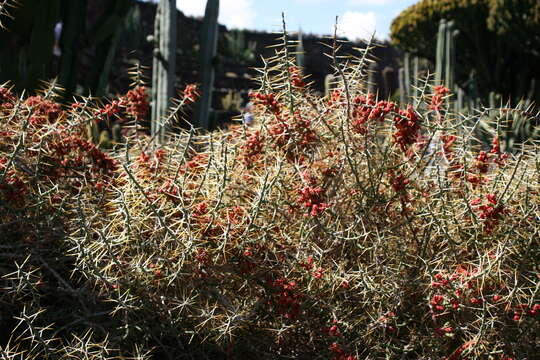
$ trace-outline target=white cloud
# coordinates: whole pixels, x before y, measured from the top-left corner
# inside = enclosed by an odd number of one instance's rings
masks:
[[[374,12],[366,12],[368,13],[348,11],[338,18],[338,36],[346,36],[349,40],[368,39],[374,34],[376,27],[376,17]],[[330,32],[334,32],[333,26]]]
[[[296,3],[312,5],[317,4],[326,3],[324,2],[329,2],[329,0],[296,0]]]
[[[253,0],[220,0],[219,18],[218,22],[230,28],[250,28],[254,26],[255,22],[256,13],[253,7]],[[177,6],[186,16],[204,16],[204,13],[206,5],[206,0],[177,0]]]
[[[398,1],[396,0],[348,0],[348,5],[353,6],[372,5],[387,5]]]
[[[181,10],[185,15],[190,16],[203,16],[205,11],[206,1],[204,0],[191,0],[187,1],[183,0],[177,0],[177,8]]]

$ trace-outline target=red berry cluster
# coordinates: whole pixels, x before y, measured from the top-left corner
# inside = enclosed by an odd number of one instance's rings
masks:
[[[474,340],[466,342],[457,348],[449,357],[445,358],[442,359],[444,360],[458,360],[462,359],[465,360],[465,358],[462,358],[462,353],[476,343],[476,340]]]
[[[0,87],[0,113],[4,110],[10,110],[13,108],[13,104],[16,100],[9,89],[5,87],[1,86]]]
[[[514,308],[513,313],[514,311],[513,320],[517,321],[521,320],[524,315],[528,315],[532,317],[536,317],[540,312],[540,304],[535,304],[531,306],[530,306],[526,304],[519,304]]]
[[[435,111],[440,111],[444,100],[444,97],[450,93],[449,89],[441,85],[442,86],[435,86],[434,89],[435,91],[431,98],[431,102],[428,108]]]
[[[340,331],[337,325],[338,321],[333,319],[332,324],[330,327],[323,328],[323,331],[327,336],[332,337],[341,337],[343,336]]]
[[[274,94],[250,93],[249,96],[255,104],[259,104],[264,106],[269,112],[277,116],[281,113],[281,108],[279,102],[275,98]]]
[[[319,267],[313,270],[314,266],[314,261],[312,256],[308,256],[307,262],[299,262],[299,266],[303,268],[311,274],[314,278],[318,279],[322,278],[323,275],[325,271],[322,267]]]
[[[194,171],[197,172],[202,170],[208,163],[208,154],[206,153],[198,153],[190,160],[186,162],[186,164],[182,166],[181,173],[185,172],[186,170],[190,171]]]
[[[267,284],[272,288],[277,299],[273,299],[277,306],[277,313],[290,320],[296,319],[300,315],[301,307],[301,300],[304,296],[295,289],[297,285],[295,281],[290,281],[285,278],[281,278],[274,281],[271,280],[267,280]]]
[[[366,96],[358,96],[353,99],[354,106],[352,114],[353,119],[351,123],[354,131],[361,134],[365,134],[367,131],[367,123],[370,121],[377,121],[382,122],[389,113],[397,111],[397,107],[393,102],[383,101],[376,102],[374,94],[369,94]]]
[[[105,107],[96,111],[98,115],[99,114],[104,115],[108,117],[111,117],[119,113],[121,109],[120,107],[121,103],[122,102],[118,100],[114,100],[110,102],[111,103],[105,105]]]
[[[442,147],[443,149],[442,154],[450,163],[454,158],[454,153],[453,148],[454,144],[457,139],[458,138],[454,135],[442,135],[441,134],[440,139],[442,142]]]
[[[474,168],[478,171],[478,174],[470,174],[466,177],[467,181],[475,186],[483,184],[487,181],[486,180],[483,175],[487,174],[489,170],[490,161],[499,166],[504,166],[505,162],[509,155],[505,153],[501,153],[500,149],[499,138],[500,137],[496,136],[493,141],[491,150],[488,152],[484,151],[480,151],[476,159]]]
[[[208,267],[211,263],[210,255],[206,249],[200,248],[195,251],[194,258],[196,263],[196,267],[194,271],[194,275],[201,278],[207,278],[209,275],[208,271]]]
[[[241,274],[248,274],[252,273],[255,268],[257,267],[257,264],[252,260],[254,250],[250,247],[247,247],[242,253],[239,257],[240,258],[239,263],[239,269]]]
[[[240,206],[234,206],[228,209],[227,210],[227,221],[232,224],[238,224],[241,222],[245,215],[245,210]]]
[[[397,319],[396,318],[396,313],[392,311],[390,311],[383,316],[378,320],[380,324],[382,324],[385,330],[391,333],[396,331],[396,327],[395,327]]]
[[[405,151],[408,147],[416,142],[420,129],[420,120],[417,114],[412,105],[408,105],[406,110],[400,110],[398,115],[394,116],[394,126],[397,128],[393,135],[394,140],[399,146],[402,151]]]
[[[129,114],[137,121],[143,120],[147,113],[150,107],[148,99],[148,95],[144,86],[138,86],[133,89],[127,92],[124,102],[125,103],[126,111]]]
[[[457,311],[461,305],[469,304],[474,305],[481,305],[483,302],[479,286],[479,281],[472,278],[479,270],[468,271],[465,267],[459,266],[454,273],[450,275],[442,273],[437,273],[434,277],[431,283],[431,288],[438,292],[430,299],[430,309],[434,313],[433,318],[436,319],[438,315],[448,310],[453,311]]]
[[[290,68],[289,66],[289,70],[292,86],[298,89],[304,89],[306,84],[302,78],[302,76],[300,70],[295,66],[291,66]]]
[[[146,169],[155,170],[159,169],[166,155],[166,151],[162,148],[159,148],[154,151],[153,157],[149,154],[142,150],[138,157],[134,166],[136,168],[141,168]]]
[[[91,172],[101,172],[107,175],[112,175],[117,168],[117,164],[115,160],[111,159],[108,155],[100,150],[93,144],[85,140],[74,135],[65,136],[65,133],[60,140],[52,143],[51,148],[55,153],[55,159],[63,170],[77,170],[85,167],[84,157],[88,157],[94,165],[90,168]]]
[[[356,360],[356,357],[347,354],[346,352],[340,344],[336,342],[334,342],[329,348],[330,351],[336,355],[331,358],[331,360]]]
[[[35,126],[54,123],[60,118],[63,113],[60,105],[52,101],[43,99],[41,96],[33,96],[27,98],[24,103],[28,107],[31,109],[32,114],[30,118],[30,123]]]
[[[0,195],[3,195],[4,201],[8,202],[19,203],[24,203],[24,197],[27,192],[27,188],[26,184],[13,168],[6,171],[6,167],[8,162],[8,158],[0,158],[0,177],[5,171],[5,176],[2,183],[0,183]]]
[[[331,108],[333,108],[340,103],[342,99],[342,95],[340,90],[339,89],[335,89],[332,93],[330,98],[328,101],[328,106]]]
[[[279,147],[284,148],[288,145],[290,140],[289,131],[290,126],[287,122],[283,120],[281,116],[277,116],[275,120],[271,124],[268,129],[268,132],[274,144]]]
[[[479,212],[479,218],[484,221],[484,225],[486,232],[490,233],[499,222],[502,216],[508,213],[508,210],[503,205],[499,204],[495,193],[490,193],[485,196],[485,201],[480,197],[475,199],[470,202],[470,205],[474,207],[477,212]]]
[[[440,328],[440,327],[435,328],[434,331],[437,336],[443,336],[446,334],[452,334],[455,330],[454,328],[450,326]]]
[[[183,93],[184,104],[189,104],[195,102],[199,96],[197,85],[193,84],[190,84],[185,87]]]
[[[391,170],[387,172],[390,179],[392,188],[396,193],[403,193],[406,189],[407,185],[410,183],[410,179],[406,178],[406,176],[401,173],[396,174],[394,171]]]
[[[533,317],[537,315],[540,310],[540,303],[530,306],[526,304],[521,304],[513,308],[507,303],[502,302],[502,296],[498,293],[507,286],[501,281],[493,283],[481,279],[476,276],[482,271],[477,268],[470,270],[466,267],[460,265],[453,274],[438,273],[434,276],[430,286],[436,292],[431,298],[429,304],[432,313],[432,317],[435,321],[441,316],[446,313],[476,307],[481,307],[486,302],[491,304],[491,306],[500,305],[504,305],[506,311],[514,311],[513,319],[518,322],[525,313]],[[437,336],[448,332],[448,327],[444,328],[437,327],[435,330]],[[491,292],[496,293],[488,297],[487,294]]]
[[[202,238],[218,236],[223,233],[223,227],[220,221],[214,222],[212,216],[209,212],[209,203],[203,200],[197,204],[192,207],[190,220],[191,220],[194,227],[197,227],[202,230],[200,234]]]
[[[500,166],[504,166],[508,158],[508,154],[506,153],[501,153],[500,147],[499,136],[495,136],[492,142],[492,147],[490,151],[491,156],[492,155],[494,163]]]
[[[261,135],[259,130],[253,132],[248,134],[244,144],[242,146],[243,153],[242,158],[243,162],[246,167],[250,167],[255,161],[263,151],[263,142],[264,138]]]
[[[321,187],[306,186],[299,190],[300,197],[297,202],[307,208],[308,208],[309,212],[304,216],[309,216],[309,215],[314,217],[319,215],[331,206],[327,203],[323,202],[322,198],[324,191]]]
[[[318,141],[318,137],[315,131],[314,131],[310,120],[304,117],[297,111],[291,118],[287,115],[282,116],[277,115],[268,128],[268,132],[274,144],[286,152],[289,160],[297,160],[302,157],[306,150],[316,143]]]
[[[303,149],[317,142],[318,138],[316,133],[312,127],[311,121],[305,117],[304,118],[298,110],[294,115],[292,121],[292,125],[291,129],[294,136],[295,144]]]
[[[392,170],[388,170],[388,175],[390,182],[390,184],[395,193],[399,195],[399,198],[401,206],[401,214],[404,215],[409,211],[408,205],[411,201],[412,198],[409,195],[407,191],[407,187],[410,183],[410,179],[401,173],[397,172],[397,173]]]
[[[158,192],[168,196],[166,197],[174,202],[178,202],[180,199],[180,188],[175,182],[170,180],[166,180],[164,184],[159,188]]]
[[[330,351],[336,355],[331,358],[333,360],[356,360],[356,358],[351,355],[347,354],[345,350],[343,349],[342,345],[334,341],[329,348]],[[324,327],[322,330],[323,334],[330,338],[342,338],[343,336],[338,327],[338,321],[333,319],[332,325],[328,327]]]

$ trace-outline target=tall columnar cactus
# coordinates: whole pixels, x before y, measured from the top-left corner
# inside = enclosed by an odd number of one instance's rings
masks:
[[[463,111],[464,107],[464,90],[458,87],[457,92],[457,97],[456,101],[454,105],[454,109],[455,113],[459,113],[459,112]]]
[[[446,42],[447,38],[446,35],[446,19],[441,19],[439,26],[437,38],[436,57],[436,61],[435,78],[436,82],[440,84],[443,81],[445,68],[444,66],[446,51],[445,53],[446,46]]]
[[[456,76],[456,40],[459,34],[459,30],[456,30],[454,21],[447,22],[446,35],[446,59],[445,82],[447,87],[455,92],[456,90],[455,80]]]
[[[400,101],[403,103],[409,102],[412,96],[416,99],[418,99],[418,93],[417,86],[418,88],[419,66],[419,61],[418,57],[413,58],[413,65],[411,70],[411,59],[409,53],[405,53],[403,60],[403,67],[400,69],[398,74],[400,95]]]
[[[405,53],[404,58],[404,77],[405,91],[406,101],[408,101],[410,97],[411,93],[411,80],[410,73],[411,75],[410,62],[410,55],[409,53]]]
[[[109,82],[110,74],[113,67],[113,62],[119,42],[124,32],[124,23],[127,15],[133,10],[131,1],[127,0],[115,0],[107,2],[106,15],[101,19],[91,35],[89,39],[89,43],[95,46],[96,55],[95,60],[95,64],[92,77],[93,81],[91,88],[93,95],[100,96],[105,96]]]
[[[419,59],[416,55],[413,60],[413,93],[414,99],[419,99],[416,101],[419,101],[420,92],[418,86],[419,88]]]
[[[16,2],[4,0],[0,9],[1,21],[7,29],[0,28],[0,83],[8,80],[12,81],[17,90],[35,90],[39,84],[39,80],[48,79],[53,57],[53,47],[55,42],[54,29],[60,18],[61,4],[59,0],[41,1],[20,1]],[[13,18],[7,16],[7,10]],[[11,5],[17,5],[17,8],[12,8]]]
[[[333,89],[334,91],[336,78],[333,74],[327,74],[325,77],[324,83],[325,89],[325,97],[329,98],[331,96]]]
[[[296,62],[297,66],[301,68],[305,66],[305,56],[303,42],[303,36],[301,28],[298,33],[298,42],[296,46]]]
[[[386,66],[382,71],[383,84],[384,88],[384,98],[388,98],[392,96],[393,90],[394,75],[395,71],[394,68],[390,67],[391,66]]]
[[[377,82],[378,76],[378,64],[375,62],[373,62],[369,64],[368,71],[368,90],[371,94],[375,94],[377,92],[378,88],[378,80]]]
[[[437,43],[436,66],[436,80],[439,84],[443,84],[450,89],[455,92],[457,91],[455,83],[456,73],[456,40],[459,35],[459,30],[456,30],[454,21],[447,21],[443,19],[440,22]]]
[[[69,100],[82,79],[82,88],[87,88],[93,96],[104,95],[108,83],[117,44],[122,34],[126,15],[135,6],[132,0],[100,0],[104,7],[103,14],[97,17],[91,28],[87,29],[86,14],[88,5],[99,1],[77,0],[45,0],[41,1],[18,1],[17,8],[10,8],[13,18],[3,15],[8,31],[0,28],[0,54],[13,54],[13,56],[0,56],[0,82],[10,79],[17,90],[36,90],[40,80],[46,80],[58,69],[59,84],[63,89],[64,98]],[[91,73],[82,78],[78,77],[79,56],[84,48],[96,56],[92,60]],[[15,1],[0,0],[1,3],[14,5]]]
[[[170,102],[174,94],[174,87],[176,75],[177,16],[176,5],[176,0],[160,0],[157,10],[154,27],[154,35],[152,40],[154,44],[153,61],[152,92],[152,104],[151,133],[158,141],[162,140],[165,131],[165,127],[161,122],[171,103]]]
[[[74,93],[77,85],[77,64],[80,51],[79,51],[82,41],[82,37],[85,32],[85,25],[87,4],[87,0],[71,0],[62,4],[64,14],[61,41],[61,47],[62,51],[59,68],[59,83],[65,90],[65,95],[70,96]]]
[[[405,75],[405,70],[403,67],[399,69],[398,75],[399,85],[400,103],[403,104],[406,102],[407,98],[406,92]]]
[[[218,31],[219,0],[208,0],[206,6],[204,21],[202,31],[201,72],[201,89],[202,93],[199,102],[196,125],[207,130],[210,124],[210,114],[212,102],[212,93],[215,76],[215,60],[217,51]]]

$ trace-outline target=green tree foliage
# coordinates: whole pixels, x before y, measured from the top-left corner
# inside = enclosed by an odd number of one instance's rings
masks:
[[[427,58],[433,61],[435,57],[437,29],[441,19],[453,20],[460,32],[456,48],[460,72],[456,75],[458,84],[465,87],[472,71],[475,73],[479,94],[484,100],[488,97],[490,90],[502,94],[504,98],[518,99],[524,97],[533,97],[538,101],[540,97],[537,90],[540,77],[540,2],[535,0],[422,0],[403,11],[394,20],[391,27],[391,36],[393,43],[410,53]]]

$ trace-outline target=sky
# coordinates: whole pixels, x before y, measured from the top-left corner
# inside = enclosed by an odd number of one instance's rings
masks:
[[[284,12],[289,31],[295,32],[301,28],[303,32],[321,35],[332,34],[335,22],[335,17],[338,16],[338,35],[345,36],[352,40],[367,38],[375,31],[376,38],[383,40],[388,38],[391,20],[400,12],[418,0],[221,0],[219,22],[230,28],[250,29],[265,31],[279,31],[281,27],[281,13]],[[177,0],[177,7],[188,16],[203,16],[206,0]]]

